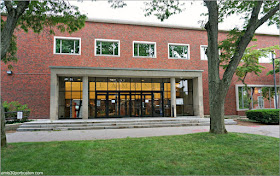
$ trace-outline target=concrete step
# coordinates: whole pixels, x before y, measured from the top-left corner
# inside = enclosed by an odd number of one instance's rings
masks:
[[[21,125],[16,131],[39,131],[72,130],[84,130],[107,129],[112,129],[135,128],[143,128],[166,127],[192,126],[196,125],[205,126],[209,126],[210,122],[210,118],[159,118],[151,119],[153,118],[141,119],[135,119],[96,119],[98,120],[93,119],[85,120],[78,119],[74,120],[63,120],[55,121],[45,120],[39,121],[27,122]],[[233,125],[238,124],[231,119],[225,119],[225,125]]]
[[[89,124],[94,123],[94,124],[101,123],[126,123],[143,122],[206,122],[210,120],[204,119],[199,119],[201,120],[195,119],[176,119],[158,120],[146,120],[142,119],[144,120],[118,120],[120,121],[114,120],[109,120],[87,121],[74,121],[76,120],[64,121],[65,120],[58,121],[40,122],[35,121],[29,122],[24,123],[27,124],[46,124],[85,124],[85,123]]]
[[[72,124],[54,124],[50,123],[38,124],[26,124],[26,123],[20,126],[20,128],[38,128],[43,127],[41,128],[48,127],[72,127],[89,126],[115,126],[132,125],[143,125],[158,124],[156,125],[165,124],[174,124],[191,123],[201,123],[198,121],[164,121],[160,122],[140,122],[122,123],[123,122],[115,123],[90,123]]]
[[[126,124],[128,125],[110,126],[89,126],[63,127],[47,127],[41,128],[43,127],[38,128],[34,127],[35,128],[18,128],[17,131],[55,131],[74,130],[88,130],[107,129],[115,129],[134,128],[147,128],[166,127],[172,127],[191,126],[206,126],[210,124],[208,123],[183,123],[179,124],[159,124],[141,125],[134,125]]]

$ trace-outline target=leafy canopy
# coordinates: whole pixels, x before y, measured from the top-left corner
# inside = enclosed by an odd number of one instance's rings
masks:
[[[52,0],[47,0],[45,1],[30,1],[28,7],[24,12],[17,22],[17,29],[23,29],[26,33],[31,29],[34,33],[39,33],[46,29],[51,34],[55,34],[55,28],[61,32],[65,32],[72,33],[84,27],[86,16],[80,12],[76,6],[71,5],[68,1],[60,0],[56,1]],[[12,61],[17,61],[16,53],[17,49],[16,44],[16,36],[13,35],[8,51],[5,57],[0,59],[5,63]],[[1,11],[7,14],[8,10],[6,5],[3,0],[0,4]],[[12,8],[17,9],[19,1],[10,1]],[[5,29],[6,22],[2,17],[1,20],[1,30]]]

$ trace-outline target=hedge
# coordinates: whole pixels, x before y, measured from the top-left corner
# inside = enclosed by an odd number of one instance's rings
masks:
[[[270,124],[279,123],[279,109],[263,109],[259,110],[250,110],[246,111],[246,115],[248,119],[257,121],[263,123]]]

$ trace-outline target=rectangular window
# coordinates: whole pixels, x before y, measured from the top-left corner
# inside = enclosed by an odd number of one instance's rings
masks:
[[[95,55],[100,56],[120,56],[120,41],[118,40],[114,40],[100,39],[96,39],[95,42]]]
[[[250,98],[250,93],[248,96],[247,92],[244,87],[238,87],[238,91],[239,103],[239,109],[249,109],[249,108],[250,102],[249,104]]]
[[[76,55],[80,55],[81,41],[81,39],[80,38],[64,37],[54,37],[54,53],[57,54],[65,54]]]
[[[170,44],[169,42],[168,46],[169,58],[182,59],[187,59],[191,58],[189,56],[189,45],[187,44]]]
[[[156,58],[156,43],[154,42],[133,42],[133,56],[136,57],[149,57]]]
[[[273,56],[274,58],[274,53],[273,52],[269,52],[271,53],[267,54],[267,56],[259,58],[259,63],[271,63],[272,61]]]
[[[208,46],[206,45],[201,45],[200,48],[200,52],[201,60],[208,60],[206,53],[206,51]]]
[[[264,100],[263,96],[258,96],[258,105],[259,109],[263,109],[264,107]]]

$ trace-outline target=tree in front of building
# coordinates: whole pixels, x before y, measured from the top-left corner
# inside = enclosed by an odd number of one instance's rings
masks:
[[[15,29],[19,29],[23,30],[27,32],[31,30],[36,33],[39,33],[46,29],[50,34],[54,34],[55,29],[64,32],[72,33],[84,27],[86,16],[82,14],[78,9],[78,7],[70,5],[68,1],[61,0],[57,1],[53,0],[48,0],[46,1],[1,1],[0,5],[1,13],[6,16],[1,18],[1,61],[6,64],[12,61],[17,61],[16,50],[17,52],[16,37],[14,34]],[[1,102],[1,146],[6,146],[5,123],[5,118],[2,104]]]
[[[210,133],[220,134],[227,133],[224,122],[224,103],[231,81],[248,45],[252,40],[256,30],[266,22],[270,25],[275,24],[279,25],[279,1],[237,1],[233,0],[221,1],[212,1],[204,0],[204,4],[208,10],[207,17],[208,15],[208,20],[204,27],[206,29],[208,38],[208,47],[207,51],[208,63],[209,97],[210,113]],[[231,37],[226,39],[230,44],[233,53],[226,68],[221,77],[219,68],[221,63],[219,53],[218,24],[224,20],[227,17],[234,14],[239,14],[244,20],[243,27],[239,29],[235,28],[229,31]],[[168,18],[172,15],[181,12],[181,3],[177,0],[154,0],[145,4],[147,5],[147,11],[146,15],[154,15],[162,21]]]
[[[246,81],[245,81],[248,74],[254,74],[258,76],[263,71],[261,70],[266,68],[258,63],[261,58],[265,58],[271,53],[275,54],[275,50],[279,50],[280,49],[278,45],[267,47],[266,48],[254,49],[256,45],[246,48],[240,63],[237,68],[235,72],[235,73],[238,78],[238,80],[242,82],[244,86],[243,88],[243,92],[241,93],[245,93],[245,97],[244,95],[243,98],[247,105],[248,109],[252,109],[253,105],[253,97],[255,90],[254,92],[255,87],[248,87]],[[227,41],[232,37],[228,37],[228,39],[221,42],[218,48],[223,49],[223,50],[220,55],[221,64],[219,65],[221,66],[225,69],[228,67],[229,61],[234,51],[232,46],[231,46],[233,43]]]

